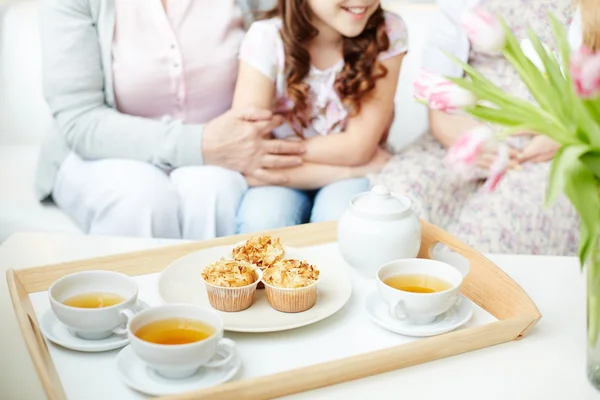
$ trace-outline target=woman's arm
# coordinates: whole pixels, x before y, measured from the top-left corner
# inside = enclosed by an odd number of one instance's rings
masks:
[[[254,174],[245,176],[250,186],[264,186],[269,184],[267,182],[272,181],[271,174],[277,173],[285,175],[285,184],[279,185],[282,186],[305,190],[318,189],[337,181],[354,177],[352,168],[350,167],[308,163],[303,163],[301,166],[284,169],[265,169],[257,170]]]
[[[360,113],[349,120],[346,131],[341,134],[315,137],[307,140],[306,151],[304,158],[306,162],[322,163],[345,166],[357,166],[368,162],[376,151],[393,115],[394,105],[394,98],[399,77],[401,64],[405,53],[383,60],[382,64],[387,68],[387,76],[376,81],[376,86],[368,100],[363,102]]]
[[[40,11],[44,93],[52,114],[69,147],[84,158],[92,159],[105,158],[124,158],[140,160],[167,167],[203,164],[201,143],[204,125],[186,125],[176,121],[159,121],[122,114],[106,105],[105,101],[103,69],[97,29],[94,25],[88,0],[44,0]]]
[[[429,110],[429,118],[430,132],[444,147],[448,148],[463,134],[469,130],[481,124],[470,116],[450,114],[441,111],[433,110]]]
[[[263,186],[268,184],[264,182],[273,181],[271,174],[280,174],[285,176],[286,183],[281,186],[307,190],[320,188],[339,180],[365,177],[369,174],[379,172],[391,156],[388,152],[379,147],[372,158],[366,163],[360,166],[351,167],[349,166],[339,166],[309,163],[305,163],[298,167],[273,170],[258,170],[256,174],[247,177],[248,183],[252,186]]]

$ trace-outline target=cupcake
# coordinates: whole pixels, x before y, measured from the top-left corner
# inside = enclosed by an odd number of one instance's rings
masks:
[[[274,265],[264,270],[262,281],[265,285],[268,302],[275,309],[279,311],[292,313],[305,311],[311,308],[316,303],[317,285],[319,277],[319,272],[314,266],[302,261],[285,259],[275,263]]]
[[[233,312],[245,310],[252,305],[256,288],[262,277],[262,271],[254,265],[245,261],[219,259],[221,260],[204,268],[202,274],[206,287],[210,304],[214,308],[221,311]]]
[[[267,268],[273,265],[277,262],[283,259],[285,253],[283,247],[280,243],[279,238],[273,238],[269,236],[256,236],[251,238],[242,244],[235,247],[232,252],[233,259],[240,261],[245,261],[255,265],[264,271]],[[261,282],[258,286],[259,290],[264,287]]]

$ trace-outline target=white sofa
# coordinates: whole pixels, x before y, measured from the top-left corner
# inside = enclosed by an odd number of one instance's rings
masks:
[[[23,231],[50,231],[68,233],[81,233],[78,227],[51,202],[41,203],[33,196],[34,174],[39,146],[51,117],[42,96],[40,51],[38,33],[38,1],[28,0],[0,0],[0,243],[13,233]],[[405,61],[397,97],[396,120],[390,140],[397,150],[413,140],[426,129],[426,109],[412,101],[411,83],[418,69],[421,56],[419,51],[426,34],[428,16],[434,6],[426,4],[410,3],[399,0],[383,2],[389,8],[400,13],[408,23],[411,52]]]

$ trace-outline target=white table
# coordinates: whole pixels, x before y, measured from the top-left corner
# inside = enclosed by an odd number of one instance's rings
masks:
[[[575,258],[497,255],[489,257],[499,265],[529,293],[538,306],[543,316],[533,333],[522,341],[508,343],[417,366],[289,397],[289,399],[363,399],[370,398],[379,400],[404,398],[411,399],[436,399],[449,398],[498,400],[567,399],[587,400],[600,399],[600,394],[594,391],[588,383],[585,374],[585,333],[584,280]],[[3,271],[10,267],[21,268],[168,245],[175,241],[77,236],[50,234],[15,234],[0,247],[0,265]],[[2,339],[0,343],[0,353],[3,361],[0,378],[0,399],[41,399],[45,397],[16,323],[5,281],[0,285],[0,316],[2,320]]]

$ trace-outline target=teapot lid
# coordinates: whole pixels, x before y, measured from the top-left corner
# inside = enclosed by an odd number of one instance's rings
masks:
[[[392,220],[405,217],[408,213],[412,212],[410,199],[404,196],[399,196],[393,195],[385,185],[377,184],[370,191],[358,195],[353,198],[350,203],[350,210],[354,213],[364,217],[380,220]]]

